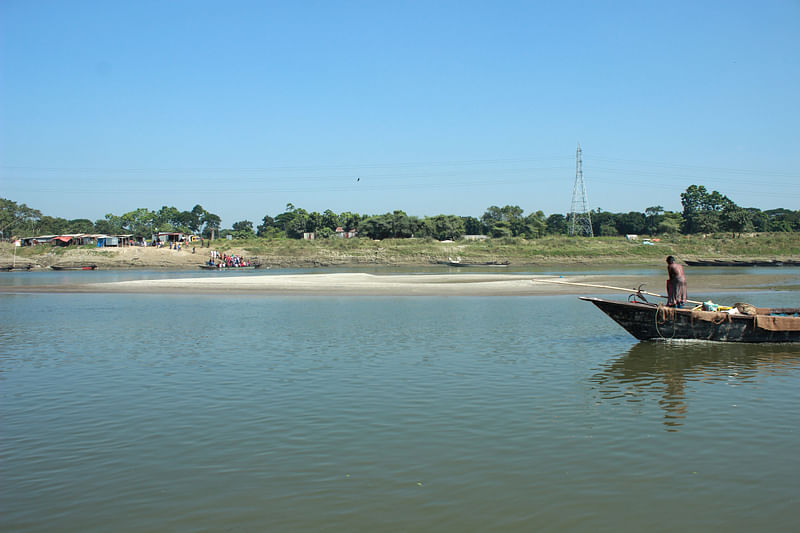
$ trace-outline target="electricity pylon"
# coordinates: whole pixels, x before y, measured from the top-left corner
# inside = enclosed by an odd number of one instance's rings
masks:
[[[582,151],[579,143],[576,153],[576,175],[574,185],[570,215],[570,235],[574,236],[576,235],[593,237],[593,233],[585,186],[583,177],[582,166]]]

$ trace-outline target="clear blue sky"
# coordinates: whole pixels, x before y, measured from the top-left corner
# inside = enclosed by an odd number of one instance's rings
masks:
[[[580,141],[589,206],[615,212],[645,209],[653,204],[680,211],[680,193],[693,183],[717,190],[744,207],[800,209],[800,4],[797,0],[733,1],[536,2],[532,1],[159,1],[1,0],[0,5],[0,195],[57,217],[96,219],[142,207],[156,210],[165,204],[189,211],[196,203],[221,216],[225,228],[244,218],[258,224],[265,214],[280,214],[288,202],[308,210],[377,214],[399,209],[416,216],[447,214],[480,216],[488,206],[520,205],[525,212],[568,213],[575,179],[575,148]]]

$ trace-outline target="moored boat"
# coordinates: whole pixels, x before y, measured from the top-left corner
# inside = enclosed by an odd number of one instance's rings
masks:
[[[688,266],[695,267],[767,267],[772,266],[776,267],[781,266],[800,266],[800,261],[794,260],[760,260],[756,261],[734,260],[721,260],[717,259],[709,260],[697,259],[699,260],[684,260]]]
[[[54,270],[69,270],[73,271],[80,270],[96,270],[98,265],[92,264],[90,265],[51,265],[50,268]]]
[[[0,271],[5,271],[9,272],[14,271],[30,271],[32,267],[32,265],[22,265],[18,266],[12,265],[8,265],[6,266],[2,266],[0,267]]]
[[[579,299],[591,302],[636,338],[640,340],[702,340],[726,342],[764,343],[800,342],[800,308],[756,308],[747,305],[744,312],[731,313],[724,311],[704,311],[700,309],[680,309],[651,303],[618,301],[589,297],[583,297]]]
[[[459,260],[453,260],[451,259],[446,261],[438,261],[437,264],[445,265],[453,267],[507,267],[510,265],[510,261],[506,261],[474,262],[463,262]]]

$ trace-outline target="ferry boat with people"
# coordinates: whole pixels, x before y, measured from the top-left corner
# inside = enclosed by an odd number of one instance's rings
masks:
[[[219,252],[213,251],[211,253],[211,257],[207,263],[199,265],[201,269],[210,270],[250,270],[258,268],[258,264],[239,255],[230,255],[224,254],[220,255]]]
[[[258,267],[254,265],[238,266],[229,266],[222,264],[203,264],[199,266],[200,268],[206,270],[222,271],[243,270],[253,270]]]

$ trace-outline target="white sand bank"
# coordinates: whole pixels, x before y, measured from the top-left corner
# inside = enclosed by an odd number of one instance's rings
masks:
[[[641,285],[645,291],[664,294],[665,276],[617,275],[584,275],[554,276],[504,273],[448,274],[410,274],[325,273],[313,274],[240,275],[221,272],[210,276],[165,279],[27,286],[0,286],[0,292],[23,292],[193,294],[264,294],[442,296],[523,296],[569,294],[583,295],[615,293],[619,291],[589,286],[536,282],[535,279],[619,287],[629,293]],[[691,276],[690,281],[690,298],[697,292],[771,289],[797,280],[792,274],[763,276],[743,274],[721,276],[707,275]]]
[[[501,274],[453,275],[378,275],[362,273],[325,273],[327,274],[233,276],[229,277],[185,278],[115,282],[95,285],[97,289],[110,292],[135,292],[152,293],[165,292],[210,293],[230,292],[237,293],[265,293],[284,294],[291,293],[314,294],[387,295],[507,295],[564,292],[557,286],[531,283],[531,276]]]

